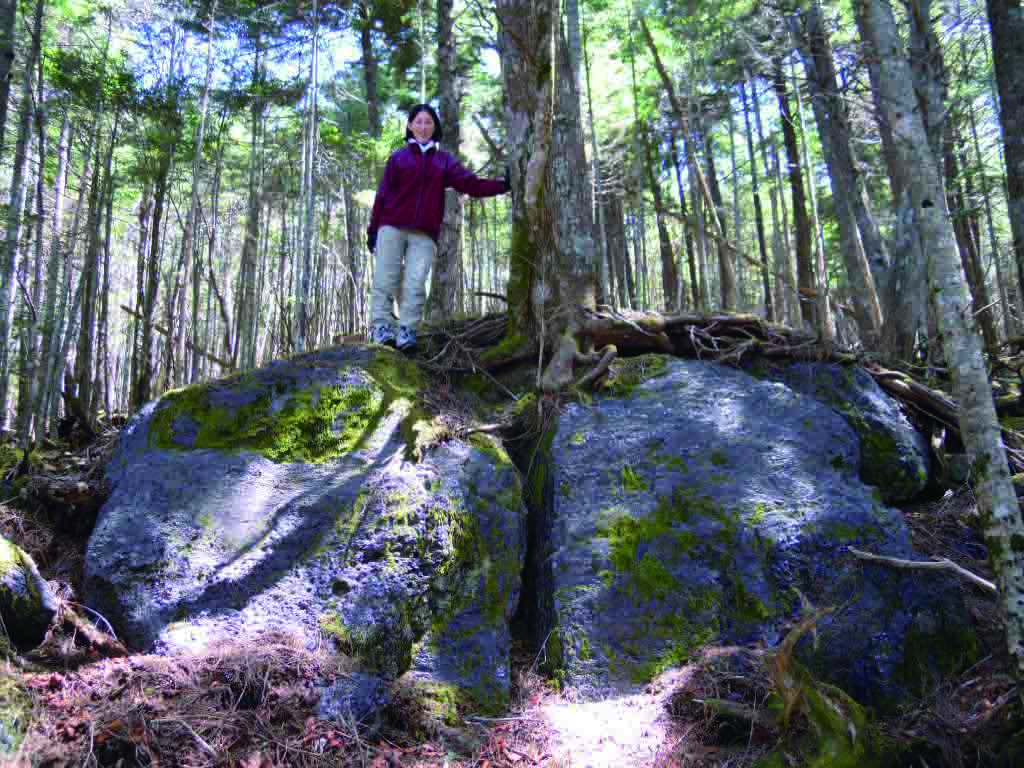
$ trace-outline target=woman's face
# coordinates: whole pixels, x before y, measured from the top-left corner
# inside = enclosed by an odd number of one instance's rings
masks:
[[[417,141],[421,143],[425,143],[431,140],[433,136],[435,128],[435,124],[429,112],[421,110],[407,126]]]

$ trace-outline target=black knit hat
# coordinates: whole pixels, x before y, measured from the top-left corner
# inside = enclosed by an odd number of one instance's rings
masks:
[[[438,115],[434,108],[428,104],[415,104],[409,111],[407,124],[412,122],[419,113],[425,111],[429,113],[433,120],[435,125],[435,129],[431,139],[436,142],[440,142],[443,137],[443,128]],[[413,134],[407,126],[405,137],[407,139],[414,138]]]

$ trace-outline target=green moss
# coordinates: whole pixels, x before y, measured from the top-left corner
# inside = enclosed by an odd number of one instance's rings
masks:
[[[161,449],[179,449],[186,447],[177,439],[191,431],[194,435],[189,447],[229,452],[254,451],[275,462],[323,463],[361,447],[372,435],[380,420],[396,400],[413,401],[421,386],[421,378],[414,364],[389,350],[380,350],[368,364],[364,382],[342,386],[312,387],[288,392],[288,382],[277,382],[273,391],[255,391],[251,402],[234,408],[214,406],[214,394],[226,388],[255,387],[249,375],[168,392],[154,414],[150,430],[150,442]]]
[[[515,356],[529,347],[530,341],[528,337],[519,333],[515,333],[510,335],[506,335],[497,345],[484,352],[481,356],[481,362],[489,362],[507,359]]]
[[[664,355],[649,354],[637,357],[617,359],[611,367],[610,374],[604,386],[604,392],[615,397],[627,397],[642,383],[661,376],[668,372],[668,361]]]
[[[710,460],[713,465],[718,466],[724,466],[730,463],[726,454],[720,450],[716,449],[710,453]]]
[[[634,493],[648,490],[648,484],[635,471],[629,464],[623,466],[621,473],[621,483],[623,491],[629,493]]]
[[[757,502],[750,518],[750,523],[756,526],[763,522],[766,516],[767,506],[762,502]]]
[[[884,740],[864,709],[841,689],[815,680],[797,661],[791,659],[787,662],[785,682],[788,697],[800,705],[797,710],[805,714],[809,728],[791,728],[784,732],[784,740],[778,749],[759,759],[754,765],[760,768],[771,768],[796,764],[810,768],[877,768],[892,763],[888,758]],[[773,692],[765,709],[781,720],[783,713],[783,703],[778,693]]]
[[[28,572],[33,566],[31,558],[18,547],[0,535],[0,579],[15,570]],[[31,577],[23,580],[19,578],[14,581],[24,583],[26,590],[26,594],[19,596],[12,592],[7,593],[12,600],[11,608],[13,615],[35,613],[43,598],[39,591],[35,582]]]
[[[30,697],[14,676],[6,671],[0,674],[0,756],[15,753],[18,749],[27,730],[32,713],[32,703]]]
[[[474,433],[469,436],[468,440],[469,444],[492,459],[495,463],[497,467],[512,467],[511,460],[499,441],[490,435],[482,433]]]
[[[740,575],[734,574],[733,579],[736,616],[740,621],[753,622],[765,621],[771,615],[764,602],[748,591]]]
[[[0,445],[0,478],[6,476],[9,471],[16,466],[21,459],[21,453],[15,446],[3,441]]]

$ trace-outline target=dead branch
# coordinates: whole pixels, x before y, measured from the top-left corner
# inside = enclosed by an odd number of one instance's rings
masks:
[[[234,366],[229,362],[208,352],[202,348],[195,347],[187,338],[185,344],[187,348],[213,362],[217,363],[227,370],[233,370]],[[121,304],[121,310],[138,320],[145,322],[145,318],[127,306]],[[153,329],[164,336],[169,336],[168,330],[155,321],[152,324]]]
[[[930,561],[915,561],[878,555],[866,552],[850,547],[849,552],[859,559],[885,565],[898,569],[909,570],[951,571],[991,593],[997,593],[997,588],[995,584],[971,572],[946,558]]]

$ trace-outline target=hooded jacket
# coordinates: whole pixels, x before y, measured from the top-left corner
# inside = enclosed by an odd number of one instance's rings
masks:
[[[375,198],[367,234],[371,242],[375,242],[378,229],[386,225],[423,232],[438,242],[445,208],[444,190],[449,187],[475,198],[493,197],[508,191],[504,180],[481,179],[465,168],[450,154],[437,148],[436,144],[424,152],[412,142],[391,155],[388,161]]]

